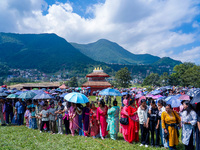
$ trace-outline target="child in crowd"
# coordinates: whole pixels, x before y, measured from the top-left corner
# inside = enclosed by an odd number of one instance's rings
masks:
[[[45,123],[47,127],[47,131],[49,132],[49,110],[47,110],[47,106],[45,103],[43,108],[45,108],[41,111],[40,116],[42,117],[42,121],[40,129],[40,133],[42,133],[44,125]]]
[[[29,127],[29,117],[30,111],[28,107],[26,107],[26,110],[24,115],[26,122],[26,127]]]
[[[51,108],[49,110],[49,122],[51,133],[51,134],[55,134],[56,130],[56,114],[55,113],[56,109],[54,103],[52,103],[50,104]]]
[[[33,129],[37,129],[37,125],[36,116],[35,107],[32,107],[31,118],[32,121],[31,122],[32,126],[30,127]]]

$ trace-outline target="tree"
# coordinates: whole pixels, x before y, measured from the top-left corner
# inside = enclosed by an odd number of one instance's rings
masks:
[[[169,76],[167,72],[164,72],[160,77],[159,81],[158,81],[161,86],[165,86],[168,85],[169,81]]]
[[[145,78],[142,84],[142,86],[148,85],[153,86],[159,86],[160,85],[159,82],[160,77],[159,76],[157,73],[151,73],[150,75]]]
[[[173,76],[177,78],[175,79],[178,81],[174,81],[178,83],[178,85],[185,86],[184,81],[183,75],[185,74],[186,70],[193,67],[194,66],[196,65],[194,63],[186,62],[185,63],[178,65],[175,66],[173,70],[175,73]]]
[[[69,87],[78,87],[78,82],[76,77],[71,77],[73,78],[70,78],[68,85],[69,83]]]
[[[131,74],[126,66],[125,68],[123,68],[117,72],[116,72],[115,76],[116,82],[118,87],[122,87],[126,88],[130,86],[130,82],[132,78],[131,79]]]
[[[200,66],[196,66],[196,65],[192,67],[187,69],[182,76],[183,84],[184,86],[188,86],[190,85],[196,87],[200,87]]]

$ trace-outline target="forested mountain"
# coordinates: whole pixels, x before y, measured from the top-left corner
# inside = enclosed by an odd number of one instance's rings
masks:
[[[124,64],[128,64],[126,65],[135,64],[151,64],[159,60],[160,59],[159,57],[148,54],[134,54],[128,51],[116,43],[109,41],[105,39],[101,39],[96,42],[88,44],[83,44],[71,43],[75,48],[79,49],[82,53],[91,58],[97,61],[105,62],[105,63]]]
[[[60,37],[55,34],[22,34],[4,33],[0,33],[0,62],[6,63],[10,68],[30,69],[35,68],[44,72],[48,73],[52,73],[64,68],[69,69],[76,67],[76,69],[83,67],[89,64],[99,64],[99,63],[81,53],[80,51],[76,49],[69,43],[64,39]]]

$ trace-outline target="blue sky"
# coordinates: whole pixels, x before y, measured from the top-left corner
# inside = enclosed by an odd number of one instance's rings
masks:
[[[200,1],[198,0],[144,0],[65,0],[20,0],[18,1],[10,0],[0,1],[0,32],[27,33],[55,33],[70,42],[83,43],[87,43],[94,42],[102,38],[115,42],[134,54],[142,54],[147,53],[161,57],[165,57],[165,56],[185,62],[193,62],[200,65]]]

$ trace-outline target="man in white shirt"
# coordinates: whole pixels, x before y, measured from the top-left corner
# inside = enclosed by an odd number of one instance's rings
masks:
[[[146,104],[146,100],[144,98],[143,100],[142,98],[141,103],[140,107],[139,107],[137,112],[138,114],[140,126],[141,132],[141,143],[140,147],[141,146],[145,145],[145,147],[148,147],[149,143],[149,131],[147,123],[147,120],[148,116],[147,118],[148,109]]]

